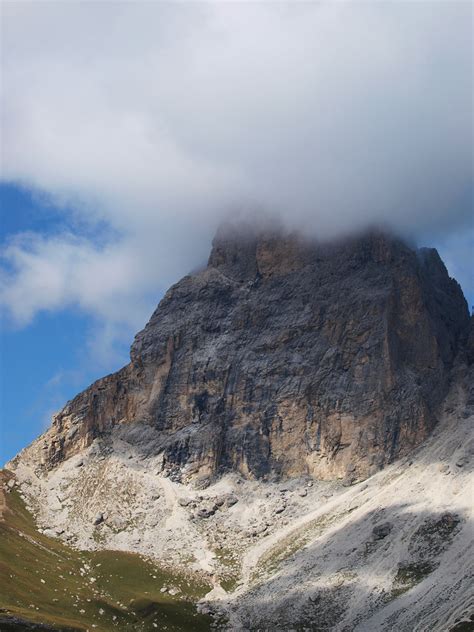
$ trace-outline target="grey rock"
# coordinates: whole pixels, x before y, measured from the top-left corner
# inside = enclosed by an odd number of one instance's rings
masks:
[[[208,604],[198,604],[197,607],[197,611],[201,614],[205,615],[209,615],[213,612],[211,608]]]
[[[75,426],[68,431],[66,435],[66,439],[69,440],[73,439],[76,434],[77,434],[78,430],[77,426]]]
[[[202,476],[204,477],[200,477],[196,478],[193,482],[194,486],[194,488],[199,490],[203,490],[210,486],[210,485],[212,481],[211,477],[207,476]]]
[[[228,494],[226,497],[225,502],[225,506],[229,508],[233,506],[238,503],[238,497],[232,494]]]
[[[219,508],[223,507],[225,504],[226,498],[225,496],[222,496],[215,498],[214,503],[215,501],[215,505]]]
[[[385,522],[375,526],[372,532],[374,539],[377,540],[383,539],[389,535],[393,528],[393,524],[389,522]]]
[[[112,516],[108,522],[112,528],[113,529],[117,531],[121,531],[126,528],[127,524],[127,522],[125,518],[121,516],[115,515],[113,516]]]
[[[178,504],[183,507],[187,507],[192,503],[192,499],[188,498],[179,498],[178,500]]]
[[[215,512],[210,508],[199,508],[197,512],[197,517],[206,519],[212,516]]]
[[[347,476],[342,480],[342,484],[344,487],[348,487],[354,484],[355,482],[355,480],[353,476]]]
[[[93,525],[96,526],[100,524],[104,521],[104,514],[99,512],[100,513],[97,513],[93,520]]]

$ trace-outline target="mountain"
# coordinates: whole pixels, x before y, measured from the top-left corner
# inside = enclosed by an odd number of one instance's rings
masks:
[[[167,292],[144,329],[134,339],[127,367],[92,384],[55,415],[50,429],[8,464],[8,476],[38,523],[41,535],[79,552],[112,550],[143,555],[169,572],[206,582],[210,589],[198,608],[203,615],[212,613],[216,627],[228,630],[431,630],[460,632],[470,629],[469,590],[472,538],[472,424],[474,409],[474,329],[463,294],[434,249],[416,250],[394,236],[375,231],[332,242],[320,242],[301,235],[239,224],[222,227],[215,237],[207,266],[183,278]]]
[[[203,479],[203,483],[226,471],[237,471],[248,477],[262,478],[308,474],[323,479],[345,478],[352,480],[366,478],[425,439],[436,423],[437,408],[447,390],[450,370],[469,321],[467,306],[459,285],[451,279],[435,250],[414,251],[396,239],[373,233],[335,244],[317,244],[294,235],[259,233],[242,226],[224,229],[215,238],[207,268],[184,278],[168,291],[143,331],[136,336],[130,352],[130,364],[81,393],[54,418],[52,428],[36,446],[47,469],[91,445],[96,438],[117,435],[134,444],[145,456],[162,454],[163,468],[182,480]]]

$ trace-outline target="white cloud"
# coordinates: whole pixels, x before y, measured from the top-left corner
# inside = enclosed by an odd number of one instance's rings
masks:
[[[76,305],[95,316],[110,333],[138,327],[146,318],[155,295],[204,258],[215,226],[230,209],[259,207],[281,216],[288,223],[324,236],[378,222],[415,234],[457,231],[468,219],[472,168],[471,4],[434,2],[313,3],[114,3],[2,2],[2,132],[3,178],[44,191],[92,225],[103,220],[117,235],[103,243],[80,234],[22,235],[7,245],[4,254],[8,266],[2,277],[2,300],[18,323],[28,323],[38,311]]]

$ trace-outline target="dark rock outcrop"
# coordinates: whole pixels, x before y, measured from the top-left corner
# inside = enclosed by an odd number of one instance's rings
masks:
[[[227,228],[216,236],[207,269],[185,277],[168,291],[143,331],[137,335],[131,349],[131,363],[118,372],[100,380],[70,402],[54,419],[52,429],[44,436],[43,463],[49,468],[90,444],[96,438],[116,433],[148,454],[163,454],[163,467],[176,475],[205,479],[230,469],[255,477],[291,476],[307,473],[316,477],[355,480],[371,474],[420,443],[435,425],[437,409],[447,389],[452,364],[469,328],[468,308],[458,283],[450,278],[435,249],[416,251],[394,238],[375,232],[336,243],[320,244],[292,235]]]

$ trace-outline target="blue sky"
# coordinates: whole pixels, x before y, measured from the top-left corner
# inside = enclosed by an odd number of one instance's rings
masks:
[[[44,429],[49,414],[94,379],[125,364],[133,335],[142,328],[165,290],[187,272],[205,263],[216,227],[226,218],[264,213],[282,225],[323,239],[380,224],[422,245],[437,246],[451,274],[461,282],[470,304],[474,303],[473,269],[473,111],[472,2],[392,2],[242,3],[62,2],[3,2],[0,39],[2,61],[0,211],[0,305],[2,317],[2,458],[8,458]]]
[[[114,340],[113,355],[96,357],[89,345],[96,326],[95,318],[76,307],[67,307],[51,311],[41,311],[26,325],[19,325],[3,314],[0,345],[0,403],[1,421],[0,462],[4,463],[34,439],[49,426],[52,414],[57,411],[70,399],[95,380],[127,363],[129,343],[136,332],[123,333],[121,338]],[[26,231],[34,231],[43,234],[52,234],[67,229],[67,221],[60,209],[55,209],[26,189],[10,184],[1,184],[0,189],[0,210],[1,214],[0,243],[3,247],[13,236]]]

